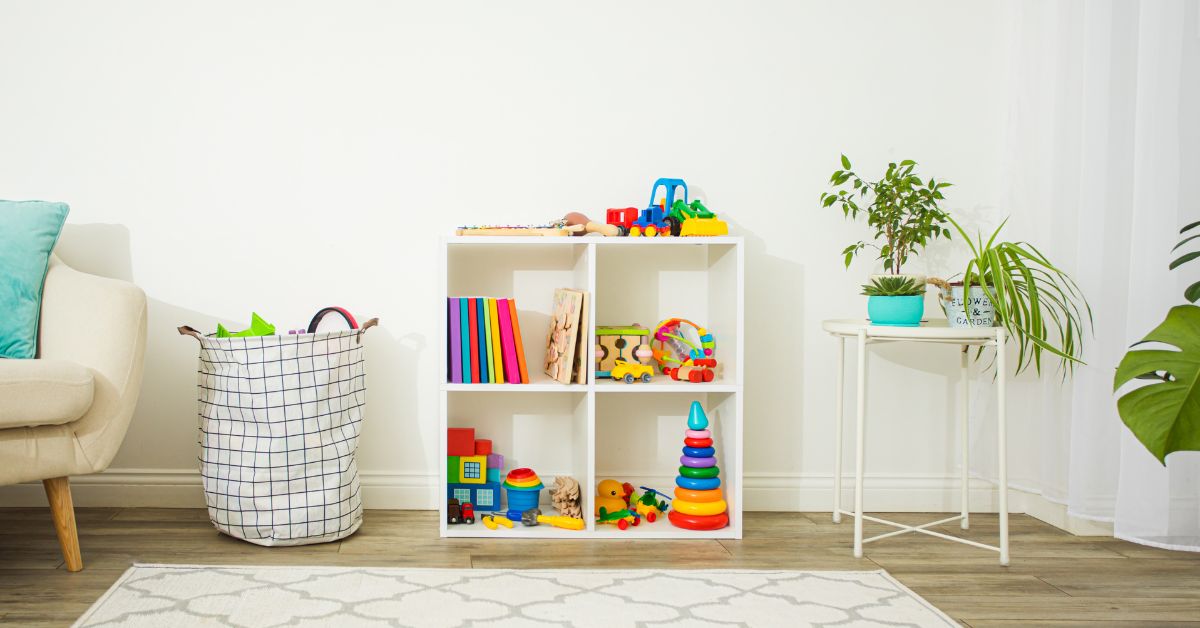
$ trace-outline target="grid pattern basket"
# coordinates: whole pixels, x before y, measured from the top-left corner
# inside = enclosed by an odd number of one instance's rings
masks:
[[[369,321],[362,329],[306,334],[233,338],[204,337],[187,327],[179,331],[195,336],[201,343],[198,377],[200,466],[205,498],[211,521],[220,532],[259,545],[301,545],[339,540],[353,534],[362,523],[362,502],[355,454],[365,407],[365,369],[361,335],[375,320]]]

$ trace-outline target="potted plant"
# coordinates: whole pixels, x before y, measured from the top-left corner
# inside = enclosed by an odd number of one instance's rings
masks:
[[[980,234],[973,240],[957,222],[948,218],[967,244],[972,254],[962,274],[962,281],[952,286],[942,280],[930,279],[941,288],[950,326],[972,326],[987,320],[976,312],[994,311],[994,323],[1004,327],[1018,346],[1017,374],[1032,364],[1040,375],[1043,352],[1048,352],[1062,361],[1065,375],[1081,362],[1084,322],[1092,329],[1091,307],[1073,280],[1053,264],[1034,246],[1026,242],[1010,242],[997,240],[1007,221],[999,226],[985,243]],[[954,309],[954,302],[963,303],[965,292],[966,313]]]
[[[881,276],[873,278],[869,284],[864,285],[862,294],[868,296],[868,309],[869,317],[873,325],[914,327],[919,326],[924,307],[924,283],[919,284],[911,278],[903,276]]]
[[[846,268],[858,254],[869,247],[876,250],[887,274],[900,275],[909,257],[918,255],[929,242],[939,237],[950,238],[950,231],[945,225],[949,217],[938,205],[944,198],[942,190],[953,185],[930,178],[925,182],[914,171],[917,162],[909,160],[889,164],[882,178],[876,181],[863,180],[853,169],[849,158],[841,155],[841,169],[832,172],[830,182],[835,191],[821,194],[822,207],[838,205],[848,219],[857,219],[860,213],[865,215],[868,226],[874,230],[873,242],[860,241],[846,246],[842,251]],[[925,283],[924,276],[908,275],[920,287]]]
[[[1200,281],[1190,284],[1183,297],[1191,303],[1172,307],[1163,322],[1125,354],[1114,377],[1114,391],[1135,379],[1148,380],[1149,384],[1132,389],[1118,399],[1117,406],[1121,419],[1139,441],[1164,465],[1167,455],[1175,451],[1200,451],[1200,307],[1194,304],[1200,297]],[[1200,257],[1200,251],[1190,251],[1170,263],[1169,270]],[[1143,343],[1161,343],[1170,349],[1136,348]],[[1173,252],[1189,241],[1200,238],[1198,234],[1184,238],[1174,247]],[[1183,227],[1181,235],[1200,226],[1200,221]]]

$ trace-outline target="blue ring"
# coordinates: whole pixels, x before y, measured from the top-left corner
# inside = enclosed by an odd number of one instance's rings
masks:
[[[714,447],[699,448],[687,447],[682,447],[682,453],[686,456],[696,458],[701,458],[714,457],[716,452]]]
[[[684,489],[697,490],[712,490],[720,487],[721,482],[719,478],[688,478],[680,476],[676,478],[676,485]]]

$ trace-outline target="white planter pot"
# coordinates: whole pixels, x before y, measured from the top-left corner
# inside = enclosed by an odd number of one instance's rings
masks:
[[[957,328],[968,327],[992,327],[995,323],[995,314],[993,305],[980,286],[971,286],[964,305],[964,285],[953,285],[950,289],[950,300],[942,299],[942,304],[946,314],[949,326]]]

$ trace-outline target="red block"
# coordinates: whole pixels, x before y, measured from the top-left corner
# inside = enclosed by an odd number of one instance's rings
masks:
[[[476,439],[474,442],[474,454],[478,456],[483,455],[490,455],[492,452],[492,441],[489,439]]]
[[[448,428],[447,439],[447,455],[452,456],[469,456],[474,455],[475,448],[474,445],[474,428]]]

